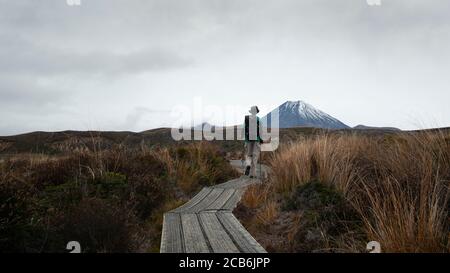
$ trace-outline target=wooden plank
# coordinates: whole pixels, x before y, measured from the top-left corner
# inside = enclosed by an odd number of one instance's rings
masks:
[[[223,189],[230,188],[234,188],[234,187],[236,184],[241,178],[236,178],[238,179],[235,179],[228,181],[224,183],[218,184],[212,187],[215,188],[225,188]]]
[[[205,209],[208,210],[219,210],[223,209],[224,206],[228,200],[232,197],[236,190],[232,188],[230,189],[224,189],[220,196],[212,203]]]
[[[230,212],[217,212],[216,214],[221,223],[231,237],[235,243],[243,253],[267,253],[265,250],[251,235],[240,223],[234,215]]]
[[[254,179],[250,179],[243,181],[242,182],[240,185],[241,188],[245,188],[250,185],[255,184],[261,183],[261,180],[256,178],[252,178]]]
[[[161,244],[160,251],[162,253],[183,253],[183,244],[181,226],[181,219],[179,214],[171,213],[165,213],[164,216],[162,234]]]
[[[203,235],[203,233],[198,219],[197,214],[191,213],[187,214],[183,213],[181,216],[184,244],[184,248],[186,253],[209,253],[210,251],[206,239]]]
[[[234,253],[239,252],[262,253],[266,252],[258,242],[249,234],[232,213],[232,211],[240,200],[243,193],[248,185],[262,182],[258,179],[250,179],[247,177],[243,176],[212,187],[205,187],[194,197],[183,205],[165,214],[164,215],[163,226],[160,251],[170,253],[206,253],[210,252],[223,253]],[[231,162],[236,168],[239,162]],[[266,166],[263,166],[263,172],[267,173]]]
[[[246,176],[242,176],[242,177],[216,186],[221,188],[228,189],[232,188],[234,189],[242,187],[244,187],[249,183],[254,183],[253,180]]]
[[[198,203],[194,206],[190,208],[187,210],[186,211],[190,213],[200,212],[200,211],[204,210],[218,198],[224,190],[225,189],[217,188],[213,188],[211,192],[204,198]]]
[[[270,168],[267,166],[263,164],[257,164],[257,170],[256,172],[257,176],[267,177],[270,171]],[[237,170],[242,173],[244,173],[245,166],[243,166],[241,160],[231,160],[230,162],[231,166],[235,168]]]
[[[235,190],[233,194],[228,200],[222,207],[222,210],[226,210],[231,211],[235,208],[240,200],[244,190],[239,188]]]
[[[239,249],[235,245],[230,237],[222,226],[214,212],[204,212],[199,214],[201,224],[211,247],[214,253],[239,253]]]
[[[187,211],[191,208],[198,204],[200,202],[208,195],[209,195],[212,190],[211,188],[205,187],[196,195],[189,201],[184,204],[181,206],[171,211],[172,212],[180,212]]]

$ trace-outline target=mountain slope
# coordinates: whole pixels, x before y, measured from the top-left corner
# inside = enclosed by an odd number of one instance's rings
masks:
[[[360,130],[376,130],[393,131],[400,131],[402,130],[394,127],[378,127],[362,125],[358,125],[354,127],[353,128],[353,129]]]
[[[318,109],[309,104],[302,101],[288,101],[278,107],[280,123],[279,128],[308,127],[321,128],[330,129],[344,129],[351,128],[337,119]],[[269,127],[271,126],[270,117],[271,119],[271,113],[262,118],[266,122]]]

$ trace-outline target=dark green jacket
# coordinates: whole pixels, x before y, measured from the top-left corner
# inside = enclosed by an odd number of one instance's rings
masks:
[[[247,134],[245,133],[246,129],[246,125],[244,121],[243,127],[244,133],[245,143],[252,142],[256,142],[256,141],[260,143],[262,143],[262,139],[260,135],[261,133],[260,123],[260,119],[261,118],[257,117],[257,126],[259,126],[259,134],[257,136],[257,140],[249,140]]]

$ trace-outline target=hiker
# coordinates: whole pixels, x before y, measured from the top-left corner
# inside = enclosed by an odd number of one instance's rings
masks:
[[[259,110],[257,106],[252,106],[249,112],[252,114],[245,116],[244,130],[243,131],[245,135],[245,175],[248,176],[250,175],[250,178],[256,178],[256,166],[260,155],[261,149],[261,144],[263,141],[260,135],[260,120],[257,116]]]

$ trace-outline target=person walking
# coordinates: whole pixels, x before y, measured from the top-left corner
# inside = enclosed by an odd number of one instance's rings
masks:
[[[257,106],[252,106],[249,111],[251,115],[245,116],[244,130],[245,136],[245,175],[248,176],[250,175],[250,178],[256,178],[257,166],[258,161],[261,151],[261,145],[263,141],[260,134],[260,120],[258,116],[259,110]]]

